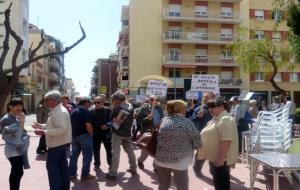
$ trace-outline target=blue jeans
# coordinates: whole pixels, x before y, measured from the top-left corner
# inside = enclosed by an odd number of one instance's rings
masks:
[[[61,146],[50,148],[48,150],[47,158],[46,167],[48,171],[48,176],[49,180],[50,190],[57,190],[66,189],[70,187],[70,181],[68,173],[68,163],[66,155],[66,150],[68,145],[61,145]]]
[[[90,167],[93,155],[93,143],[92,136],[91,136],[88,134],[83,134],[83,135],[72,137],[72,150],[70,158],[69,171],[69,176],[76,176],[77,174],[77,164],[78,158],[82,150],[83,160],[81,173],[81,177],[84,177],[89,175],[90,171]]]

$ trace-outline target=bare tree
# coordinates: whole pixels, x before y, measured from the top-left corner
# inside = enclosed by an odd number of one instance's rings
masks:
[[[19,80],[19,75],[23,68],[27,68],[31,64],[41,59],[53,56],[66,54],[83,40],[87,37],[84,30],[80,23],[79,23],[82,33],[82,37],[70,46],[63,49],[65,50],[52,52],[45,54],[36,56],[36,52],[41,48],[45,40],[43,31],[41,35],[41,40],[36,48],[32,49],[33,44],[31,44],[29,51],[29,59],[23,63],[17,66],[17,58],[21,50],[23,43],[23,41],[16,33],[11,27],[10,20],[10,15],[12,2],[5,11],[5,18],[4,22],[5,32],[5,37],[3,43],[3,51],[0,58],[0,114],[4,109],[6,100],[12,90],[16,87]],[[9,41],[10,35],[15,40],[17,44],[13,54],[11,64],[11,68],[4,70],[3,66],[8,53],[10,48],[9,45]]]

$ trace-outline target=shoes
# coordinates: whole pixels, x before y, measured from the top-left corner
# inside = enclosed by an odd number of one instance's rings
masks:
[[[72,181],[77,180],[77,176],[79,175],[74,175],[76,176],[69,176],[70,180]]]
[[[99,166],[94,166],[94,169],[93,170],[97,172],[102,170],[100,168]]]
[[[137,174],[137,173],[136,169],[127,169],[127,172],[131,173],[133,175]]]
[[[144,164],[142,162],[138,162],[138,165],[139,169],[143,170],[144,168]]]
[[[106,174],[105,177],[106,179],[111,180],[116,180],[117,178],[117,176],[113,176],[109,174]]]
[[[90,174],[86,176],[82,176],[81,179],[82,181],[94,179],[97,177],[95,176]]]

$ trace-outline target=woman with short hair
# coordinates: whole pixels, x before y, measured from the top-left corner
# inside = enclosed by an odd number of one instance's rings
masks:
[[[202,147],[199,151],[198,157],[204,158],[209,160],[210,171],[212,172],[213,178],[213,182],[216,190],[230,190],[230,167],[234,165],[237,159],[238,155],[238,135],[235,120],[229,113],[229,105],[223,99],[219,98],[219,99],[208,102],[207,106],[208,106],[210,112],[213,117],[211,121],[206,124],[205,128],[201,132]]]
[[[186,118],[185,119],[186,103],[181,100],[175,100],[173,101],[168,101],[166,108],[168,116],[163,118],[160,127],[157,138],[157,148],[154,161],[157,166],[158,175],[159,179],[159,190],[168,190],[170,186],[171,177],[171,173],[173,173],[175,183],[178,190],[188,190],[189,186],[188,179],[188,166],[193,163],[193,159],[194,149],[200,148],[201,142],[199,133],[193,123],[193,122]]]

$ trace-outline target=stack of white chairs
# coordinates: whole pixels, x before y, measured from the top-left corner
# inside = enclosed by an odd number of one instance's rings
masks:
[[[274,152],[286,152],[291,145],[292,141],[292,121],[289,117],[289,111],[287,107],[284,107],[272,112],[273,111],[263,111],[259,112],[258,116],[250,132],[250,147],[251,147],[250,151],[254,153],[265,152],[269,151]]]

